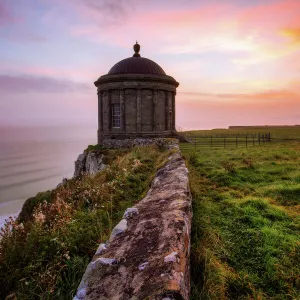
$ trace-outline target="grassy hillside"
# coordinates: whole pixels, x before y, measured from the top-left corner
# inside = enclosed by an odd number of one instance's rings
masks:
[[[77,288],[87,264],[95,252],[99,243],[107,240],[114,225],[121,219],[125,209],[133,205],[144,196],[156,171],[166,160],[170,152],[150,146],[124,150],[104,150],[110,166],[93,177],[84,177],[80,180],[70,179],[66,185],[44,193],[40,193],[35,197],[29,198],[24,205],[19,221],[11,219],[0,232],[0,299],[5,299],[7,295],[14,294],[17,299],[71,299]]]
[[[191,147],[183,147],[183,151],[190,173],[190,181],[193,199],[192,252],[191,260],[192,276],[192,294],[191,299],[300,299],[300,142],[295,142],[283,143],[274,143],[250,148],[197,150]],[[283,129],[272,129],[274,134],[279,137],[297,137],[300,130],[295,128],[294,133]]]

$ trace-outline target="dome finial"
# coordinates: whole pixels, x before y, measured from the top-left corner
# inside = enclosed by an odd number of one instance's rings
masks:
[[[136,43],[133,47],[133,48],[135,52],[133,56],[134,57],[140,57],[139,50],[140,52],[140,46],[136,40]]]

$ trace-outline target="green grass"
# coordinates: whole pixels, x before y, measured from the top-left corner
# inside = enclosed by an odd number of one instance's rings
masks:
[[[99,243],[107,240],[114,225],[121,219],[125,209],[133,205],[144,196],[157,169],[165,163],[171,151],[164,150],[148,146],[150,147],[138,147],[130,150],[103,150],[106,154],[109,165],[106,169],[95,176],[69,180],[66,185],[45,193],[40,193],[26,201],[22,210],[19,220],[10,220],[0,234],[0,299],[5,299],[7,295],[14,293],[17,299],[72,299],[86,267],[96,250]]]
[[[228,149],[198,149],[183,147],[183,151],[190,173],[190,181],[193,200],[193,212],[191,270],[192,278],[191,282],[192,290],[191,299],[300,299],[300,293],[300,182],[300,142],[290,142],[285,144],[272,143],[264,146],[248,148]]]
[[[248,127],[232,129],[219,129],[205,130],[201,130],[189,131],[198,135],[206,136],[204,135],[225,134],[234,134],[232,135],[239,134],[250,134],[262,132],[269,132],[271,133],[271,137],[277,139],[300,139],[300,126],[279,126],[273,127],[264,126],[260,127]]]
[[[291,141],[300,141],[300,126],[286,126],[270,127],[267,126],[263,127],[248,127],[232,129],[222,129],[202,130],[198,130],[182,132],[181,134],[189,138],[192,143],[186,143],[181,145],[182,150],[188,150],[192,148],[209,148],[213,149],[228,148],[240,148],[264,145],[269,143],[268,133],[270,133],[270,139],[272,143],[277,142],[288,143]]]

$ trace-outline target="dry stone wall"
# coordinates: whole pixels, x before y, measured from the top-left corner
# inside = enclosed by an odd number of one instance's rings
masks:
[[[146,196],[136,206],[126,210],[122,220],[114,229],[108,242],[100,245],[86,271],[83,277],[74,300],[83,299],[87,300],[102,299],[118,299],[122,300],[129,299],[137,300],[146,299],[162,299],[166,300],[175,299],[189,299],[190,279],[189,265],[190,249],[190,236],[192,212],[191,207],[191,197],[189,189],[188,172],[181,154],[177,152],[169,157],[168,162],[158,171]]]

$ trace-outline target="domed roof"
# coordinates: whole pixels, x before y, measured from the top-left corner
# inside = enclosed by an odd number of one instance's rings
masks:
[[[134,49],[135,53],[133,56],[120,61],[113,66],[108,73],[109,75],[118,74],[141,74],[162,75],[167,75],[164,71],[158,64],[151,60],[146,58],[141,57],[139,53],[140,47],[140,46],[137,42],[134,46]]]

